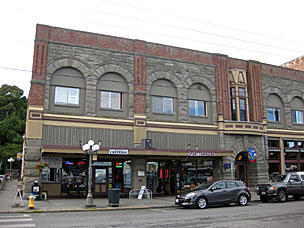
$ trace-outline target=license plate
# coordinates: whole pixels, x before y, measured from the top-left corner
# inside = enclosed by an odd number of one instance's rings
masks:
[[[266,195],[266,192],[261,192],[261,195]]]

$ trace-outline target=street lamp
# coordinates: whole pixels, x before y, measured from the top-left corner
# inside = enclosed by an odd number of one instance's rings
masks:
[[[10,180],[12,177],[12,164],[15,160],[11,157],[8,159],[8,161],[10,164]]]
[[[94,142],[93,140],[89,140],[88,143],[82,146],[82,151],[83,149],[84,153],[89,155],[89,172],[88,189],[88,194],[86,200],[86,202],[84,206],[88,208],[89,207],[93,207],[97,206],[93,203],[92,188],[92,155],[97,154],[97,153],[100,148],[98,144],[95,144],[94,146]]]

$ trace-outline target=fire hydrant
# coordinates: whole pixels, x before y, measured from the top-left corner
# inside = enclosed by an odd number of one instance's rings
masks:
[[[34,209],[34,206],[35,196],[32,192],[29,197],[29,203],[28,208],[30,209]]]

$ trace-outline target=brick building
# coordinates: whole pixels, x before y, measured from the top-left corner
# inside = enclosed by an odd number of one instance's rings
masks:
[[[281,65],[283,67],[299,70],[302,70],[303,72],[304,68],[304,56],[301,56],[288,62]]]
[[[100,144],[101,148],[93,160],[93,188],[94,196],[106,196],[109,188],[116,187],[121,189],[122,194],[132,189],[145,185],[156,194],[175,194],[191,187],[194,182],[201,182],[211,179],[241,179],[250,187],[268,181],[270,174],[283,173],[294,170],[304,170],[304,136],[303,121],[304,99],[304,72],[284,68],[261,63],[230,58],[225,55],[208,53],[141,41],[71,30],[43,25],[37,25],[31,85],[29,96],[26,131],[26,146],[24,179],[26,193],[30,193],[30,187],[35,179],[39,179],[44,191],[48,192],[49,196],[65,197],[68,191],[66,185],[69,179],[76,183],[79,179],[87,184],[87,157],[80,147],[90,139]],[[47,161],[51,167],[42,170],[40,175],[35,167],[40,160]],[[256,156],[248,157],[248,151]]]

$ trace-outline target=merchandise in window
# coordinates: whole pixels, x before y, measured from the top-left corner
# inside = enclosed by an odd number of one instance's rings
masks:
[[[157,113],[172,114],[173,114],[173,98],[168,97],[164,97],[154,96],[153,99],[153,112]]]
[[[205,102],[204,101],[194,100],[189,100],[189,114],[192,116],[206,116],[205,106]]]
[[[303,124],[303,111],[296,110],[292,110],[292,122],[296,124]]]
[[[116,92],[105,91],[101,91],[100,103],[100,107],[102,108],[113,109],[117,110],[122,109],[122,93]]]
[[[56,86],[55,89],[55,104],[64,105],[79,105],[79,99],[80,89],[78,88],[72,88]]]
[[[268,120],[270,121],[277,122],[281,121],[280,116],[280,109],[278,108],[267,108],[267,112]]]

